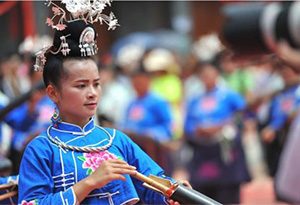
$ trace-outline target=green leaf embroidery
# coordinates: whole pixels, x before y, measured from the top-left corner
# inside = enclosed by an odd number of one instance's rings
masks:
[[[86,162],[86,160],[84,156],[78,156],[77,158],[80,160],[84,162],[85,160]]]
[[[85,174],[90,175],[92,174],[92,170],[93,169],[89,168],[87,169],[87,173]]]

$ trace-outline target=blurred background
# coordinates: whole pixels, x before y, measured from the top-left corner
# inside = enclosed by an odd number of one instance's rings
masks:
[[[225,204],[277,204],[300,203],[300,169],[297,146],[300,142],[298,132],[300,93],[299,83],[300,59],[300,2],[260,1],[219,1],[114,1],[112,7],[105,10],[108,14],[113,11],[120,25],[114,30],[107,30],[106,26],[96,24],[99,51],[96,57],[100,68],[102,84],[102,96],[96,118],[101,126],[115,127],[125,132],[164,168],[168,174],[177,179],[188,179],[195,189]],[[27,143],[47,127],[53,112],[53,106],[40,87],[41,73],[32,72],[36,53],[45,46],[52,43],[53,30],[45,23],[47,18],[52,16],[53,8],[46,6],[44,1],[0,1],[0,42],[0,117],[1,121],[0,148],[1,163],[0,176],[4,177],[17,174],[22,153]],[[31,127],[21,128],[12,123],[15,115],[19,118],[25,117],[32,108],[38,115],[37,121]]]

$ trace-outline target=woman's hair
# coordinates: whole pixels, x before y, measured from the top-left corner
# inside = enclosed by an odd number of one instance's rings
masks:
[[[86,60],[90,59],[94,60],[90,57],[72,56],[63,57],[60,55],[55,55],[51,53],[47,53],[46,56],[47,60],[43,70],[43,80],[46,87],[50,84],[53,84],[54,86],[59,88],[61,85],[61,79],[64,79],[62,78],[67,77],[67,72],[63,65],[63,63],[67,60]]]
[[[63,59],[50,53],[49,52],[46,56],[47,60],[43,70],[43,77],[44,83],[46,87],[50,84],[52,84],[57,87],[60,87],[60,80],[65,74],[65,72],[63,68]]]

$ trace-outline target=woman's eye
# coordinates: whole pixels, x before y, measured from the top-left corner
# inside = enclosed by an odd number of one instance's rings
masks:
[[[80,85],[75,86],[78,88],[84,88],[86,86],[84,84],[80,84]]]
[[[100,85],[100,83],[98,82],[94,84],[95,87],[99,87]]]

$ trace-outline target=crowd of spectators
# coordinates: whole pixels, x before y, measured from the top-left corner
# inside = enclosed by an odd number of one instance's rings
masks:
[[[250,181],[253,174],[249,171],[249,165],[246,160],[243,139],[247,134],[251,133],[258,137],[263,152],[268,175],[276,177],[279,169],[282,150],[286,150],[289,133],[294,133],[299,126],[292,125],[298,113],[300,98],[299,76],[298,71],[283,58],[281,54],[268,56],[261,56],[251,60],[235,59],[232,52],[224,48],[217,52],[209,59],[202,59],[192,51],[183,56],[168,48],[159,47],[148,49],[132,44],[124,47],[118,51],[117,55],[113,55],[108,52],[104,55],[99,56],[99,62],[102,91],[97,114],[95,118],[101,126],[115,127],[122,130],[131,137],[168,172],[180,178],[189,180],[195,189],[223,203],[240,203],[240,185]],[[53,113],[54,105],[45,94],[43,90],[38,90],[21,105],[17,107],[3,118],[0,129],[0,158],[10,158],[12,165],[12,170],[1,175],[17,175],[22,153],[28,142],[48,126]],[[40,73],[33,71],[34,58],[32,52],[2,54],[0,65],[0,107],[4,108],[11,102],[21,97],[43,79]],[[279,196],[278,200],[284,200],[283,196]]]

